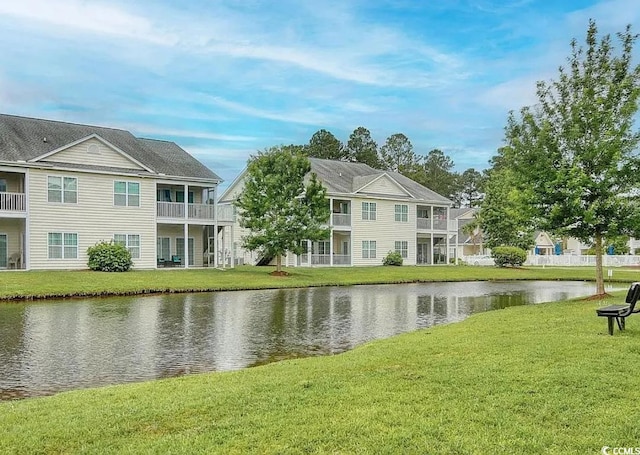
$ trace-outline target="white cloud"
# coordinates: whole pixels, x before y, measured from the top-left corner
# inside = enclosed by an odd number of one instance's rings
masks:
[[[312,109],[289,110],[288,112],[279,111],[275,112],[246,105],[216,96],[210,96],[205,98],[216,106],[224,108],[234,112],[254,117],[262,118],[290,123],[296,123],[312,125],[325,124],[331,121],[330,117],[325,114],[317,112]]]
[[[158,44],[167,45],[175,43],[175,37],[155,30],[152,23],[147,19],[130,13],[123,9],[112,5],[76,0],[22,0],[0,2],[0,15],[13,16],[24,20],[45,23],[59,27],[74,29],[81,29],[88,32],[133,38]]]

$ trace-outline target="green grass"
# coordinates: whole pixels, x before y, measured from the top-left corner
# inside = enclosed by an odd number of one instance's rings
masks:
[[[166,380],[63,393],[56,396],[0,403],[0,453],[315,453],[572,454],[599,453],[602,446],[638,447],[640,439],[640,375],[636,374],[640,359],[640,315],[629,317],[626,332],[607,336],[605,319],[595,316],[597,306],[621,301],[621,293],[606,301],[574,301],[511,308],[475,315],[459,323],[440,326],[373,342],[336,356],[291,360],[236,372],[204,374]]]
[[[191,269],[134,271],[123,273],[111,273],[87,271],[48,271],[4,272],[0,274],[0,299],[10,299],[106,295],[111,294],[137,294],[144,293],[206,291],[363,284],[432,281],[499,280],[505,279],[546,280],[593,280],[595,276],[594,268],[548,268],[534,267],[518,269],[464,266],[416,267],[381,267],[327,268],[288,268],[290,275],[285,277],[274,277],[269,274],[274,268],[245,266],[223,271],[214,269]],[[614,278],[619,281],[626,282],[640,279],[640,270],[615,269]]]

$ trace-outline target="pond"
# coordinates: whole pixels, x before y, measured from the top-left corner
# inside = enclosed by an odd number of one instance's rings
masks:
[[[339,353],[368,341],[439,324],[459,321],[475,313],[512,306],[558,300],[589,295],[595,291],[593,283],[575,282],[465,282],[337,287],[100,298],[0,304],[0,400],[53,394],[59,391],[176,376],[191,373],[240,369],[288,358]]]

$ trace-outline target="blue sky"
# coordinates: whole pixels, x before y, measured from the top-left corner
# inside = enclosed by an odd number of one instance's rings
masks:
[[[245,165],[249,155],[272,145],[306,143],[314,132],[324,127],[345,143],[353,129],[364,125],[381,146],[389,135],[400,132],[407,135],[420,155],[438,147],[453,159],[458,171],[471,167],[483,169],[502,141],[507,112],[535,102],[535,81],[552,79],[568,55],[571,38],[583,41],[589,18],[595,18],[602,33],[620,32],[630,22],[639,33],[640,3],[636,0],[499,1],[495,0],[236,0],[140,0],[136,1],[68,0],[4,0],[0,2],[0,102],[4,113],[123,128],[139,136],[174,140],[230,183]]]

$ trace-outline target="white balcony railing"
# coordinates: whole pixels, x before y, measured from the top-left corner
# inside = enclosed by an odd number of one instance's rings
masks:
[[[0,211],[7,211],[22,212],[26,210],[25,199],[25,193],[0,192]]]
[[[428,230],[432,229],[431,228],[431,219],[429,218],[417,218],[417,229]]]
[[[335,213],[332,214],[333,218],[333,223],[332,221],[333,226],[351,226],[351,214]]]
[[[157,216],[164,218],[185,218],[184,203],[167,202],[157,202]]]
[[[185,218],[185,204],[178,202],[157,202],[157,216],[160,218]],[[214,205],[208,204],[200,204],[188,203],[188,218],[198,220],[214,220],[215,214]]]
[[[189,219],[208,220],[215,220],[215,206],[211,204],[198,204],[190,203],[188,205]]]
[[[228,203],[223,205],[217,205],[218,210],[217,215],[218,213],[218,221],[229,222],[234,222],[234,207]]]

